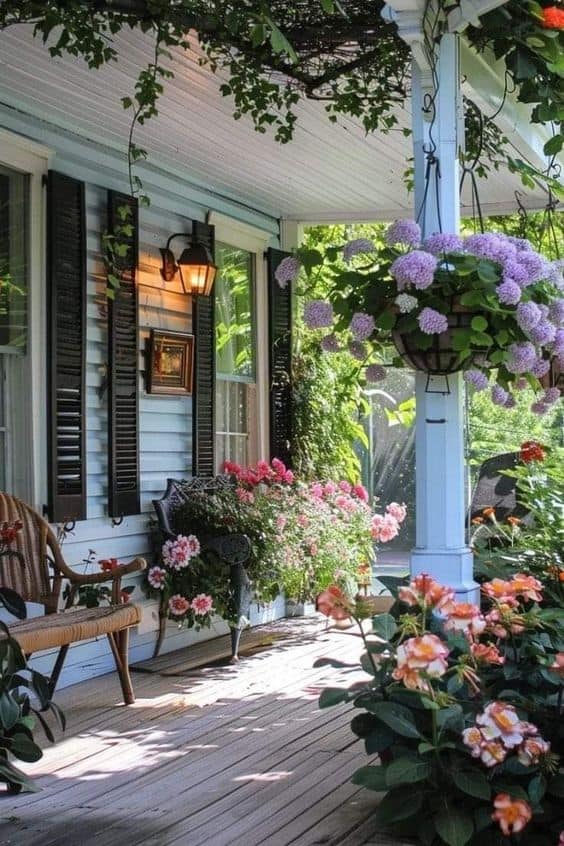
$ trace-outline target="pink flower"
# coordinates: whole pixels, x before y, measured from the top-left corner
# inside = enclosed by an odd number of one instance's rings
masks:
[[[222,464],[222,471],[227,474],[238,476],[241,472],[242,467],[238,464],[227,460]]]
[[[504,761],[507,755],[507,751],[500,742],[486,739],[480,729],[474,726],[464,730],[462,734],[463,741],[470,749],[472,757],[481,759],[482,763],[487,767],[492,767]]]
[[[305,528],[309,525],[310,521],[307,515],[300,514],[297,519],[297,523],[301,528]]]
[[[317,499],[322,499],[324,491],[323,485],[319,482],[314,482],[310,487],[311,496]]]
[[[519,748],[517,754],[518,759],[523,766],[530,767],[538,764],[541,758],[549,753],[551,748],[549,743],[540,737],[527,737]]]
[[[166,569],[156,566],[149,569],[147,576],[147,580],[152,587],[159,590],[163,589],[165,585],[166,575]]]
[[[201,593],[192,599],[191,605],[193,612],[196,616],[204,616],[211,613],[213,610],[213,600],[211,596]]]
[[[329,496],[333,494],[338,490],[338,486],[332,481],[328,481],[325,485],[324,488],[324,492],[326,496]]]
[[[283,477],[287,469],[284,463],[278,458],[274,458],[271,462],[271,466],[275,473],[279,476]]]
[[[350,494],[352,489],[351,485],[348,481],[344,480],[343,480],[339,482],[338,486],[341,491],[346,494]]]
[[[291,484],[293,483],[295,478],[294,474],[292,470],[286,470],[282,478],[282,482],[283,481],[287,484]]]
[[[461,632],[470,637],[475,637],[481,634],[486,627],[486,620],[480,612],[479,607],[471,603],[465,603],[453,602],[445,611],[446,619],[444,625],[445,631]]]
[[[470,647],[471,653],[477,662],[488,664],[493,664],[502,665],[505,661],[505,657],[500,654],[498,648],[492,644],[472,643]]]
[[[407,509],[405,504],[399,504],[395,502],[389,503],[386,509],[387,513],[393,516],[400,525],[405,519],[407,513]]]
[[[481,728],[482,734],[486,740],[495,740],[500,742],[508,749],[515,748],[523,742],[527,726],[520,720],[514,707],[502,701],[495,701],[486,706],[483,712],[476,717],[476,722]]]
[[[309,547],[309,553],[311,557],[315,557],[318,553],[318,545],[314,542],[312,542]]]
[[[191,558],[197,555],[200,551],[200,545],[198,539],[193,535],[188,536],[178,535],[176,539],[165,542],[162,548],[163,563],[167,566],[174,570],[180,570],[188,566]]]
[[[446,659],[449,655],[449,651],[445,644],[436,635],[426,634],[425,635],[408,639],[398,647],[396,655],[397,666],[393,673],[394,678],[403,682],[405,686],[411,689],[431,690],[427,678],[440,678],[446,671],[448,666]]]
[[[276,523],[277,531],[281,533],[284,529],[287,523],[287,517],[284,515],[280,515],[277,518]]]
[[[515,800],[507,794],[499,794],[495,797],[494,804],[495,811],[492,815],[492,819],[498,823],[502,832],[506,837],[510,837],[514,833],[518,833],[524,829],[532,817],[532,808],[528,803],[522,800]]]
[[[176,594],[169,598],[168,604],[170,613],[175,616],[183,616],[190,608],[190,602],[186,598],[179,594]]]
[[[316,600],[316,608],[322,614],[334,620],[343,620],[348,618],[353,610],[350,602],[346,597],[342,590],[336,585],[330,585],[326,590],[319,594]]]
[[[357,498],[363,502],[367,503],[369,499],[369,495],[365,487],[361,484],[358,484],[352,487],[352,492]]]
[[[374,540],[386,543],[395,538],[399,533],[399,524],[395,517],[388,513],[385,515],[374,515],[371,524],[371,535]]]
[[[252,492],[242,488],[237,488],[235,492],[237,497],[240,502],[252,504],[255,500],[255,496]]]

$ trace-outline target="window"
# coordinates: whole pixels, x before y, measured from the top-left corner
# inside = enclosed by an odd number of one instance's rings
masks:
[[[255,462],[258,456],[258,432],[256,401],[255,284],[255,255],[247,251],[221,243],[216,246],[216,258],[218,273],[215,285],[216,359],[216,452],[218,469],[227,459],[244,465]]]
[[[40,508],[43,502],[46,473],[45,408],[46,402],[45,349],[44,236],[43,195],[42,180],[47,171],[49,150],[28,139],[0,130],[0,487]]]
[[[7,168],[0,164],[0,348],[7,348],[11,351],[25,351],[27,335],[27,249],[28,239],[27,224],[29,191],[27,175]]]

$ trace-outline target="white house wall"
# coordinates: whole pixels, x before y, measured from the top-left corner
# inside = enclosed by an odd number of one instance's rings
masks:
[[[139,422],[141,515],[126,517],[120,526],[113,526],[107,515],[108,488],[107,391],[101,392],[107,355],[106,286],[101,249],[101,235],[106,229],[107,188],[128,192],[125,161],[113,152],[36,119],[0,105],[0,128],[13,132],[12,142],[23,136],[45,145],[52,153],[49,167],[86,182],[87,254],[88,299],[87,304],[87,520],[79,522],[62,545],[67,562],[75,567],[94,549],[97,559],[113,557],[126,561],[136,556],[151,557],[148,524],[153,512],[151,500],[162,496],[167,478],[191,476],[192,444],[192,399],[145,394],[143,348],[150,328],[191,332],[191,298],[164,290],[159,272],[160,258],[158,250],[172,233],[188,229],[191,218],[203,220],[209,209],[265,232],[272,245],[278,244],[278,221],[247,208],[191,187],[188,173],[185,180],[170,178],[155,165],[144,186],[151,199],[151,207],[140,207],[138,294],[139,304]],[[115,666],[105,637],[99,640],[76,645],[70,651],[60,681],[62,686],[112,670]],[[137,576],[133,600],[143,606],[143,620],[131,637],[131,662],[151,657],[158,629],[157,605],[145,598]],[[163,652],[227,631],[227,627],[220,621],[212,630],[199,633],[182,631],[170,623]],[[254,622],[284,613],[280,607],[254,610]],[[47,670],[53,661],[52,653],[35,659],[35,665]]]

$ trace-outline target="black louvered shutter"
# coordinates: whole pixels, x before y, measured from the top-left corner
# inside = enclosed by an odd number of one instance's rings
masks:
[[[192,329],[195,341],[194,348],[193,440],[193,454],[192,475],[200,477],[211,477],[215,475],[215,299],[213,290],[209,297],[199,295],[192,298]],[[215,257],[215,231],[213,226],[193,220],[192,229],[194,239],[208,247],[212,256]]]
[[[117,258],[116,271],[121,283],[113,299],[109,299],[108,320],[108,507],[109,516],[118,518],[140,512],[139,456],[138,441],[138,312],[136,276],[138,257],[138,204],[136,198],[110,191],[108,195],[108,233],[117,235],[119,242],[127,244],[127,254]],[[131,232],[118,231],[125,227]]]
[[[86,232],[84,183],[50,170],[47,182],[47,207],[48,225],[47,253],[48,354],[48,517],[54,523],[86,518],[86,390],[85,377],[86,355]]]
[[[280,287],[275,277],[275,271],[282,260],[291,254],[271,247],[267,252],[268,282],[269,332],[269,374],[270,396],[270,458],[280,458],[289,468],[292,464],[291,449],[292,425],[292,398],[291,379],[292,357],[292,288],[291,283],[284,288]]]

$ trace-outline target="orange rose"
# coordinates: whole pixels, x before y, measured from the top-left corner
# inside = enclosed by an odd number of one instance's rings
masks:
[[[487,507],[482,510],[482,514],[487,518],[496,516],[495,515],[495,508],[491,507]]]
[[[471,636],[476,636],[482,633],[486,627],[486,622],[480,611],[479,607],[471,603],[453,602],[445,612],[447,617],[444,625],[445,631],[458,631]]]
[[[397,666],[393,673],[394,678],[403,682],[405,686],[411,689],[430,690],[427,677],[436,678],[441,677],[446,671],[448,667],[446,660],[449,654],[448,647],[435,635],[428,634],[408,639],[398,647],[396,655]]]
[[[492,644],[472,643],[470,648],[472,654],[476,661],[488,664],[496,664],[501,665],[505,662],[505,658],[499,652],[498,648]]]
[[[494,804],[495,811],[492,815],[492,819],[498,823],[504,835],[508,837],[523,830],[532,817],[532,810],[530,805],[526,802],[522,800],[514,800],[507,794],[499,794],[495,797]]]
[[[514,527],[520,525],[521,521],[520,518],[514,516],[511,516],[507,517],[507,523]]]

